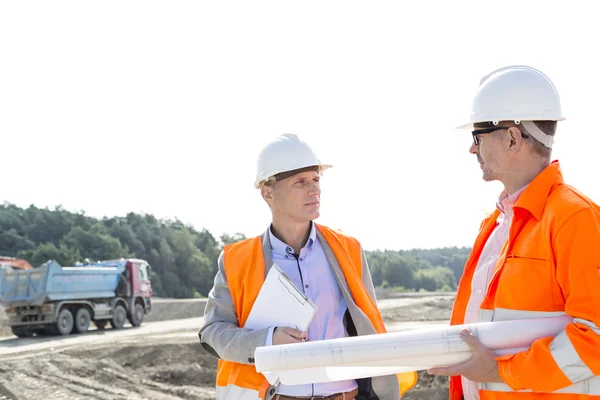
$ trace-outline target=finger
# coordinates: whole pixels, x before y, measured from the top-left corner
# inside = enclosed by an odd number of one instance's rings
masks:
[[[300,343],[301,341],[301,339],[299,339],[293,336],[287,335],[286,338],[288,338],[284,341],[288,344]]]
[[[305,334],[301,332],[296,334],[289,335],[299,340],[302,340],[306,338],[306,334]]]
[[[432,375],[442,375],[449,376],[460,375],[466,370],[468,370],[472,362],[472,358],[460,363],[444,367],[436,367],[428,369],[427,372]]]
[[[295,343],[299,342],[299,340],[293,336],[292,336],[288,334],[284,331],[282,330],[280,333],[279,331],[276,339],[274,335],[274,338],[273,343],[276,344],[288,344]]]
[[[291,328],[286,328],[285,327],[284,332],[291,336],[298,338],[302,338],[306,337],[306,333],[303,332],[297,329]]]

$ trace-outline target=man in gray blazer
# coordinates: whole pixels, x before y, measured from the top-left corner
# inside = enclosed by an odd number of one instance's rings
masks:
[[[253,367],[256,347],[300,342],[304,340],[323,340],[351,336],[382,333],[385,329],[376,305],[375,293],[364,251],[356,239],[313,222],[320,214],[320,188],[319,181],[323,171],[332,166],[322,164],[310,147],[293,134],[286,134],[278,137],[261,151],[258,159],[255,186],[271,209],[273,219],[267,230],[261,235],[225,247],[219,258],[217,274],[207,302],[203,325],[199,332],[201,344],[209,352],[219,358],[216,387],[218,399],[245,399],[290,400],[294,399],[377,400],[396,400],[417,382],[415,373],[302,385],[271,384]],[[277,326],[254,330],[243,327],[252,305],[274,261],[317,306],[317,312],[306,333],[292,327]],[[361,282],[351,286],[348,282]]]

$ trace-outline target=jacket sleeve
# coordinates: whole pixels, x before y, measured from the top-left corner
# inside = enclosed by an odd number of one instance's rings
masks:
[[[556,268],[556,277],[565,299],[565,312],[574,319],[562,332],[555,337],[546,338],[536,341],[528,351],[511,356],[499,357],[499,374],[513,390],[531,389],[533,391],[547,392],[557,390],[587,379],[600,375],[600,213],[588,208],[576,213],[567,220],[552,239]]]
[[[265,345],[269,328],[254,330],[240,327],[234,306],[232,297],[227,284],[227,280],[224,268],[222,251],[218,261],[218,271],[214,280],[214,285],[209,294],[205,309],[203,325],[198,333],[202,347],[212,354],[222,359],[245,364],[254,364],[254,354],[256,348]]]

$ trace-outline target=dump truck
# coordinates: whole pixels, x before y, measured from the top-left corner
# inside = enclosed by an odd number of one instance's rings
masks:
[[[115,329],[121,329],[128,320],[134,327],[142,324],[145,315],[150,314],[152,309],[152,291],[149,275],[149,265],[145,260],[135,259],[121,259],[87,263],[78,263],[74,266],[64,267],[54,260],[50,260],[38,268],[17,270],[9,269],[0,269],[0,300],[7,318],[7,324],[17,337],[27,337],[36,334],[66,335],[87,332],[92,321],[98,329],[104,329],[108,323]]]

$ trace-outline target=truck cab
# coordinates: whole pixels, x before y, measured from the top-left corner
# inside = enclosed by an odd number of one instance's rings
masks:
[[[144,304],[143,305],[145,310],[151,312],[152,305],[151,301],[152,295],[152,290],[149,275],[150,266],[145,260],[137,259],[127,259],[125,267],[126,268],[125,279],[127,282],[126,286],[127,288],[125,293],[121,293],[125,297],[133,299],[142,299]],[[122,261],[122,260],[105,261],[108,263]],[[135,307],[131,307],[132,311]]]

